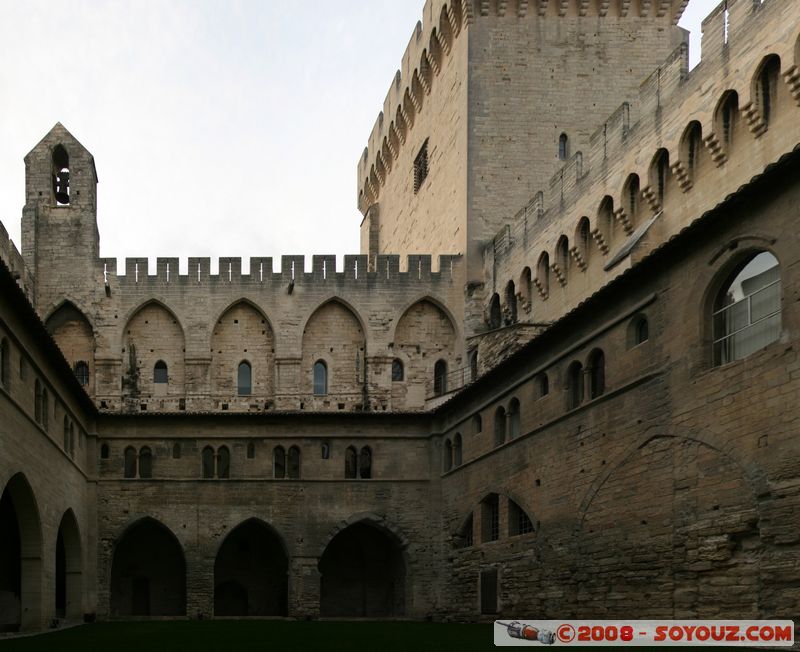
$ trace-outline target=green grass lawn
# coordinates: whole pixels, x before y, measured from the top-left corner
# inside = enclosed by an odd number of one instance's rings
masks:
[[[5,640],[0,637],[0,652],[32,652],[36,651],[79,652],[159,652],[164,651],[197,652],[237,652],[279,650],[367,650],[415,652],[426,650],[455,650],[462,652],[493,649],[491,625],[425,623],[421,622],[320,622],[215,620],[209,621],[115,622],[86,625],[38,635]]]

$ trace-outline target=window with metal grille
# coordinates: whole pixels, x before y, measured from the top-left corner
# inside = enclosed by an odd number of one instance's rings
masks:
[[[421,148],[414,161],[414,192],[417,193],[428,174],[428,140],[426,139]]]
[[[743,358],[778,339],[781,331],[781,281],[779,263],[770,252],[761,252],[747,259],[734,270],[731,280],[724,284],[717,296],[712,315],[713,349],[714,363],[719,365]]]
[[[327,366],[324,361],[319,360],[314,364],[313,371],[313,389],[315,395],[327,395]]]
[[[509,499],[508,503],[509,531],[509,536],[517,536],[534,532],[533,524],[526,512],[513,500]]]
[[[89,367],[87,362],[83,361],[79,361],[75,363],[74,370],[74,374],[79,383],[83,386],[87,386],[89,382]]]
[[[483,543],[499,540],[499,498],[498,494],[491,494],[482,501],[482,524],[481,528],[482,540]]]

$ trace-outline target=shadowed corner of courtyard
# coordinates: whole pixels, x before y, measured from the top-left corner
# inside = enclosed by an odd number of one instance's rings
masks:
[[[0,650],[12,652],[59,651],[90,652],[96,650],[110,650],[114,652],[169,651],[193,650],[193,652],[228,650],[262,652],[267,649],[300,650],[371,650],[392,651],[457,649],[461,652],[492,649],[492,625],[388,621],[364,621],[354,622],[338,621],[215,620],[211,621],[171,621],[107,622],[79,626],[32,636],[16,637],[5,639],[0,635]]]

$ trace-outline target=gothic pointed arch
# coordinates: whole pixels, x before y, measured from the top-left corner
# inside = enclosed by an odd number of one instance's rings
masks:
[[[321,577],[320,613],[324,617],[394,617],[405,615],[407,576],[407,565],[404,542],[379,520],[368,518],[361,518],[339,529],[329,541],[320,558],[318,566]]]
[[[24,474],[18,473],[8,481],[0,497],[0,571],[0,590],[7,606],[2,613],[0,628],[13,631],[39,629],[43,624],[43,618],[41,594],[43,569],[42,530],[41,518],[37,502],[31,486]]]
[[[122,333],[123,395],[147,397],[177,395],[184,392],[185,373],[184,369],[185,339],[184,330],[176,315],[160,301],[152,298],[132,311]],[[162,372],[156,372],[157,364],[161,370],[165,364],[167,371],[166,380]]]
[[[262,310],[249,300],[244,298],[231,303],[214,321],[210,340],[211,366],[211,392],[220,403],[231,401],[238,395],[246,396],[245,403],[270,400],[274,393],[275,337],[269,320]],[[249,390],[243,393],[240,381],[240,367],[244,361],[250,366],[250,379]]]
[[[216,554],[214,566],[214,616],[286,616],[288,612],[288,578],[289,560],[284,540],[274,527],[257,518],[250,518],[233,528],[223,540]]]
[[[324,409],[326,401],[335,408],[341,403],[350,408],[363,404],[366,345],[365,329],[358,313],[346,303],[338,299],[331,299],[318,306],[307,320],[303,329],[300,395],[314,401],[316,407]],[[326,391],[322,393],[315,392],[315,369],[321,361],[326,369]]]
[[[56,544],[55,586],[56,617],[74,620],[81,618],[84,612],[82,606],[83,574],[82,551],[81,537],[76,517],[72,509],[67,509],[63,516],[59,525]]]
[[[182,545],[172,531],[161,522],[151,517],[143,517],[130,524],[115,541],[111,569],[110,596],[110,610],[112,616],[182,616],[186,614],[186,562]]]
[[[95,360],[95,337],[92,325],[86,315],[72,302],[65,300],[51,312],[45,322],[45,327],[58,345],[79,381],[91,396],[94,392]]]
[[[400,389],[402,394],[393,395],[393,403],[394,407],[417,408],[423,406],[426,397],[433,393],[436,362],[443,361],[446,368],[455,369],[455,363],[457,331],[452,320],[438,302],[427,297],[417,301],[406,309],[396,323],[393,349],[396,354],[400,354],[406,359],[405,382]]]

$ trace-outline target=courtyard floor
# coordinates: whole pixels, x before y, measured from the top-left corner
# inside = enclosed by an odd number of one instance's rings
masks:
[[[311,622],[244,620],[215,620],[211,621],[164,621],[99,623],[74,627],[33,636],[24,636],[5,639],[0,635],[0,652],[18,652],[93,652],[97,650],[112,652],[187,652],[239,652],[275,650],[323,650],[330,651],[363,650],[418,652],[425,650],[457,650],[461,652],[493,649],[491,625],[423,623],[417,622]]]

